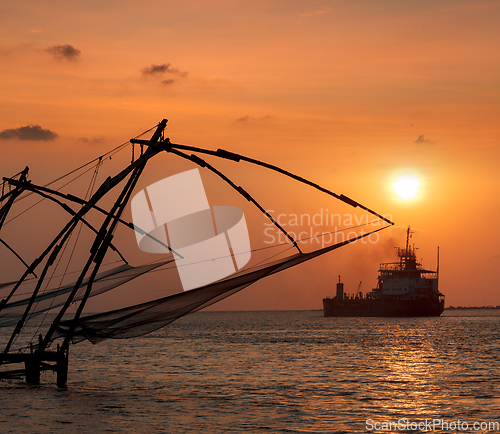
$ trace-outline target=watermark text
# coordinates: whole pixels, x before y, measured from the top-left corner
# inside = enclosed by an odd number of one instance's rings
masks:
[[[403,418],[396,421],[367,419],[365,425],[367,431],[379,432],[402,431],[416,431],[429,432],[436,431],[467,432],[482,431],[486,430],[489,432],[500,432],[500,422],[496,421],[464,421],[459,419],[455,420],[435,419],[426,419],[418,421],[412,421],[406,418]]]

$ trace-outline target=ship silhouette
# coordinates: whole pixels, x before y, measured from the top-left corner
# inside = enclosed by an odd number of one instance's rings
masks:
[[[439,252],[437,271],[424,269],[417,261],[415,247],[410,246],[411,230],[407,227],[406,248],[398,248],[399,262],[384,263],[380,265],[377,287],[365,295],[360,292],[354,295],[344,294],[344,284],[339,280],[336,287],[336,296],[324,298],[323,303],[324,315],[328,317],[405,317],[440,316],[444,309],[444,295],[438,291],[439,267]]]

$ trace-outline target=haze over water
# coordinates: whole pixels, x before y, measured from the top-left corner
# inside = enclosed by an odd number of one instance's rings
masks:
[[[208,312],[190,315],[153,334],[136,339],[108,341],[95,345],[84,343],[71,347],[68,390],[57,390],[54,374],[42,374],[42,385],[34,387],[16,381],[0,383],[1,416],[0,429],[1,433],[107,432],[124,433],[185,432],[366,433],[366,420],[396,422],[403,418],[418,422],[427,419],[441,419],[452,422],[498,421],[500,410],[500,312],[496,310],[447,310],[440,318],[324,318],[321,311]]]

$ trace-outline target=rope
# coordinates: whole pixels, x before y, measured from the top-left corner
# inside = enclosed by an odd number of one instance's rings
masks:
[[[59,191],[85,174],[99,165],[106,159],[112,160],[110,158],[130,144],[130,139],[112,149],[104,154],[82,165],[75,169],[44,185],[44,187],[48,187],[53,184],[75,173],[93,163],[98,162],[96,164],[57,189],[55,191]],[[45,197],[10,219],[4,223],[4,226],[11,222],[20,216],[45,200]],[[14,203],[29,197],[34,192],[26,192],[14,201]],[[146,134],[156,128],[158,124],[153,127],[133,138],[138,138]],[[141,144],[141,157],[143,154],[143,147]],[[21,173],[20,172],[13,177],[13,178]]]
[[[82,169],[95,162],[99,164],[106,159],[111,159],[112,156],[124,149],[131,142],[128,140],[121,144],[110,150],[104,154],[86,163],[71,171],[48,183],[43,187],[48,187],[53,184],[65,178]],[[133,138],[136,139],[141,137],[156,128],[157,128],[158,124],[157,124],[146,131]],[[34,192],[29,192],[16,199],[15,203],[16,202],[30,196]],[[70,183],[67,183],[55,191],[58,191],[65,186]],[[21,174],[22,171],[11,177],[13,178]],[[96,166],[91,166],[93,167],[83,173],[86,173]],[[141,157],[142,155],[142,145],[141,147]],[[77,176],[74,180],[79,178]]]
[[[60,288],[72,260],[83,226],[83,222],[79,221],[79,227],[74,244],[64,271],[59,282],[58,289]],[[46,292],[52,280],[68,246],[69,246],[70,241],[73,237],[74,233],[73,231],[68,241],[64,246],[63,250],[60,254],[56,265],[53,270],[52,274],[48,280],[42,293],[42,294]],[[102,163],[100,159],[96,166],[90,182],[89,186],[85,195],[85,201],[91,195],[94,189],[100,167]],[[39,324],[37,329],[34,333],[31,340],[34,340],[46,319],[48,312],[51,308],[54,301],[54,297],[51,301],[50,307],[45,312],[45,314]],[[30,314],[26,321],[27,323],[32,318],[32,314]],[[38,301],[33,308],[33,312],[38,304],[38,303]]]
[[[23,211],[13,217],[6,222],[5,221],[4,226],[16,219],[31,209],[45,200],[46,200],[46,198],[42,198],[34,204],[29,207]],[[93,169],[95,169],[95,165],[84,172],[74,178],[68,182],[57,189],[56,191],[59,191],[66,186],[73,182],[77,179],[81,177]],[[23,198],[27,197],[34,193],[30,192],[23,196]],[[54,182],[47,184],[48,185],[52,184]]]

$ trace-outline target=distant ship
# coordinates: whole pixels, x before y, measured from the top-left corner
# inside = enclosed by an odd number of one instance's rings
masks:
[[[329,317],[405,317],[440,316],[444,309],[444,295],[438,289],[439,254],[437,271],[425,270],[417,261],[414,247],[410,247],[409,242],[411,235],[410,228],[408,226],[405,249],[398,248],[399,261],[394,263],[384,263],[380,265],[377,287],[365,295],[361,291],[354,295],[344,294],[344,285],[340,280],[337,284],[335,297],[328,297],[323,299],[324,316]]]

